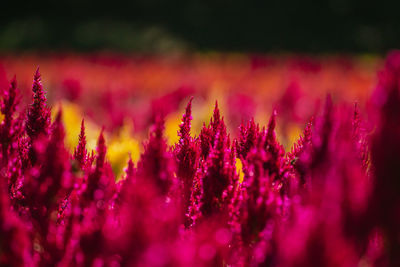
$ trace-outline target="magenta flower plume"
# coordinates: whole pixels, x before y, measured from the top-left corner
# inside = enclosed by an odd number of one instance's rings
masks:
[[[183,211],[185,216],[190,202],[191,193],[193,184],[194,176],[197,168],[198,158],[198,147],[196,141],[191,137],[190,133],[192,116],[191,115],[191,110],[192,102],[193,98],[191,98],[187,106],[184,114],[182,120],[178,134],[180,136],[180,140],[174,149],[174,153],[176,160],[177,172],[177,176],[180,180],[182,184],[182,191]]]
[[[74,158],[78,163],[81,168],[84,168],[88,163],[88,153],[86,147],[86,141],[85,128],[84,121],[82,118],[81,126],[81,130],[79,136],[79,140],[77,148],[75,148],[74,153]]]
[[[89,170],[87,173],[87,181],[84,188],[83,196],[85,201],[82,203],[84,207],[90,206],[92,202],[97,203],[95,206],[101,210],[106,209],[108,203],[112,198],[115,192],[116,188],[115,184],[115,180],[110,164],[106,160],[107,147],[104,136],[103,128],[98,138],[96,151],[95,164],[94,169]]]
[[[249,151],[255,146],[260,133],[259,130],[259,125],[255,123],[254,118],[253,118],[246,124],[248,125],[241,124],[239,128],[239,138],[237,148],[237,153],[240,158],[245,159]]]
[[[186,142],[190,140],[191,121],[192,119],[192,105],[193,97],[191,97],[188,104],[187,104],[184,115],[183,114],[182,122],[180,126],[180,130],[179,130],[178,134],[181,138],[182,141]]]
[[[47,107],[45,93],[42,86],[40,73],[38,68],[35,73],[33,83],[32,89],[33,95],[33,102],[28,110],[27,116],[26,127],[26,131],[31,140],[32,141],[36,139],[40,134],[48,134],[50,125],[50,109]]]
[[[216,133],[219,127],[221,121],[221,117],[220,112],[218,105],[218,100],[217,102],[216,100],[214,109],[213,114],[213,116],[210,122],[210,126],[212,130],[213,128],[214,133]]]
[[[150,133],[149,141],[145,145],[144,152],[141,156],[139,163],[138,161],[137,173],[138,177],[143,179],[147,179],[155,184],[162,194],[167,195],[174,183],[173,171],[174,169],[174,164],[172,156],[167,149],[167,144],[163,134],[164,130],[164,120],[158,116],[155,123]]]
[[[220,111],[218,107],[218,102],[216,101],[214,109],[212,118],[211,118],[209,126],[207,128],[204,123],[199,136],[200,143],[201,153],[202,158],[205,159],[207,158],[210,152],[210,150],[214,144],[216,135],[218,131],[223,131],[226,135],[226,127],[224,122],[222,118],[221,119]]]

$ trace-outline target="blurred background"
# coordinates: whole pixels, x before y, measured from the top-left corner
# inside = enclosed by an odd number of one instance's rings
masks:
[[[30,1],[22,4],[18,1],[8,1],[2,4],[0,30],[0,52],[28,50],[63,51],[79,51],[108,50],[124,52],[144,52],[201,51],[260,52],[346,53],[384,53],[389,49],[397,47],[400,42],[400,20],[398,14],[400,2],[392,1],[388,4],[357,0],[353,1],[341,0],[317,1],[306,0],[300,1],[275,0],[269,1],[188,0],[180,0],[94,1],[71,0],[67,1],[50,1]]]

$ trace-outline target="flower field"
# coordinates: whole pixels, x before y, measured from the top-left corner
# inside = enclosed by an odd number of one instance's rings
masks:
[[[323,266],[400,266],[400,64],[400,52],[393,51],[385,59],[376,57],[322,56],[315,57],[292,55],[194,54],[182,56],[125,56],[113,54],[27,54],[0,57],[1,116],[0,137],[0,266]]]

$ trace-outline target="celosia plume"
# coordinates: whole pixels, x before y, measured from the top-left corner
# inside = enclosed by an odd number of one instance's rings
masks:
[[[85,128],[84,121],[82,118],[81,126],[81,130],[79,136],[79,140],[77,148],[75,148],[74,153],[74,159],[78,162],[80,167],[83,168],[86,166],[87,166],[89,159],[88,153],[86,147],[86,141]]]
[[[38,67],[35,73],[32,87],[33,97],[33,102],[29,108],[27,113],[26,130],[27,135],[29,136],[32,142],[41,134],[48,134],[49,129],[50,125],[50,109],[47,107],[45,93],[42,86],[41,79],[41,75]]]
[[[189,224],[189,220],[186,216],[187,211],[190,204],[190,199],[192,192],[193,183],[198,163],[199,152],[198,143],[190,134],[192,117],[191,113],[192,103],[193,98],[191,98],[187,106],[184,114],[182,120],[178,134],[180,138],[174,149],[174,154],[176,159],[177,173],[177,178],[180,180],[182,188],[183,212],[186,222],[186,224]]]

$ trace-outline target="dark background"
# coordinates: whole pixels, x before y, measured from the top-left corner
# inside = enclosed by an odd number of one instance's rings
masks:
[[[105,50],[147,52],[164,52],[185,50],[247,52],[280,52],[333,53],[337,52],[362,53],[384,53],[391,48],[397,48],[400,41],[400,1],[389,3],[381,1],[351,1],[345,0],[313,1],[309,0],[299,1],[278,0],[268,1],[187,0],[143,0],[127,2],[117,0],[104,2],[71,0],[63,1],[32,1],[24,3],[16,1],[3,3],[1,8],[0,35],[0,51],[4,52],[26,50],[86,51]]]

